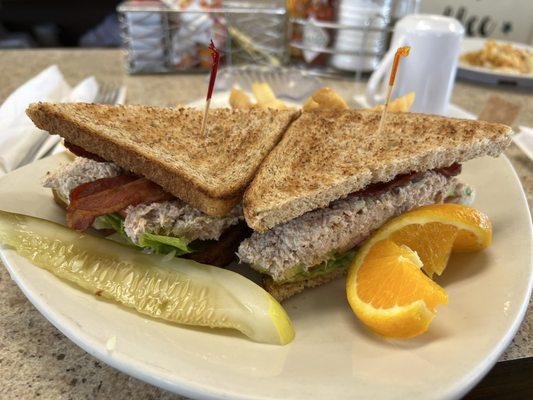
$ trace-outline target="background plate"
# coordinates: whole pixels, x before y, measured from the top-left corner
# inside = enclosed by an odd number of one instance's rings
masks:
[[[465,79],[485,83],[497,85],[514,86],[533,88],[533,74],[522,74],[499,71],[486,68],[473,66],[460,62],[459,62],[458,66],[457,77]],[[461,45],[460,55],[466,52],[479,50],[483,48],[486,39],[478,38],[464,38]],[[497,40],[500,42],[509,43],[519,48],[523,48],[533,52],[533,47],[525,44]]]
[[[470,389],[494,363],[513,337],[525,312],[532,284],[531,255],[531,219],[520,183],[508,159],[502,157],[498,159],[483,158],[465,164],[463,178],[477,187],[478,197],[475,205],[489,215],[494,225],[494,245],[482,253],[453,257],[443,279],[438,280],[448,291],[450,303],[440,309],[428,332],[421,337],[407,341],[389,341],[378,338],[359,324],[348,307],[342,280],[306,292],[284,303],[296,329],[296,338],[289,346],[280,347],[253,343],[237,334],[182,327],[151,319],[81,291],[21,258],[13,250],[3,249],[0,254],[13,279],[41,313],[69,338],[89,353],[121,371],[168,390],[198,398],[287,399],[333,398],[338,399],[373,398],[458,398]],[[0,209],[63,221],[64,213],[53,203],[50,191],[39,186],[41,174],[57,165],[64,155],[57,155],[22,168],[0,179]],[[106,343],[113,335],[118,339],[114,351],[106,350]]]

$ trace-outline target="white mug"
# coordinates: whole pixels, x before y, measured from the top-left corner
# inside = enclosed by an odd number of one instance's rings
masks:
[[[366,94],[367,102],[371,105],[384,102],[388,74],[391,68],[395,53],[398,47],[405,46],[411,46],[409,55],[401,59],[392,94],[392,99],[413,91],[416,95],[411,111],[423,113],[444,115],[446,113],[454,82],[464,28],[457,19],[436,15],[417,14],[405,16],[396,25],[390,49],[369,79]]]

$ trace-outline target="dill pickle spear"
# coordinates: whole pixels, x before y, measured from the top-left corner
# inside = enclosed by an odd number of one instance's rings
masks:
[[[294,339],[294,331],[287,315],[279,303],[260,287],[248,279],[234,272],[184,259],[145,254],[131,248],[109,240],[78,233],[65,227],[46,220],[0,211],[0,243],[10,246],[34,264],[47,270],[61,278],[74,283],[91,292],[135,309],[143,314],[177,323],[215,328],[225,328],[236,329],[256,342],[285,345]]]

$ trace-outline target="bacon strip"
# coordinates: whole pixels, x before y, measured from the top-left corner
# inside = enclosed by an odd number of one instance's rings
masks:
[[[410,173],[406,174],[398,175],[392,180],[387,182],[382,182],[371,184],[365,188],[355,193],[356,195],[361,196],[378,196],[393,189],[404,185],[412,181],[416,180],[417,175],[422,175],[415,173]]]
[[[383,182],[372,184],[359,191],[355,193],[359,196],[377,196],[401,186],[402,186],[410,182],[417,182],[424,173],[416,173],[411,173],[398,175],[392,180],[388,182]],[[434,171],[447,177],[451,177],[460,174],[462,167],[460,163],[455,163],[447,167],[435,169]]]
[[[121,186],[140,178],[132,175],[119,175],[119,176],[107,178],[103,178],[93,181],[82,184],[73,189],[73,190],[70,194],[70,202],[75,201],[82,197],[86,197],[93,194],[112,188]]]
[[[99,156],[93,153],[87,151],[81,147],[73,144],[69,142],[65,141],[64,146],[70,151],[77,156],[85,158],[91,159],[98,162],[105,162],[108,161]]]
[[[438,169],[435,171],[447,177],[449,177],[456,176],[460,174],[462,170],[462,165],[458,163],[454,163],[448,167]]]
[[[80,197],[79,194],[71,201],[67,209],[67,226],[81,232],[89,228],[93,223],[96,217],[120,211],[131,205],[132,205],[170,200],[175,197],[166,192],[158,185],[144,178],[140,178],[119,186],[113,187]],[[90,188],[83,188],[79,191],[85,193],[92,192]],[[102,185],[97,180],[95,186]]]

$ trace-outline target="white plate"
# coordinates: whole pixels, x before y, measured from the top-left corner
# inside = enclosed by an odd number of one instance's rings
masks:
[[[465,164],[463,178],[477,187],[478,197],[475,205],[489,215],[494,225],[494,244],[482,253],[453,257],[443,279],[438,280],[448,291],[450,302],[440,310],[426,335],[407,341],[386,341],[371,334],[355,319],[346,302],[342,280],[306,292],[286,302],[285,306],[294,324],[296,338],[289,346],[281,347],[258,344],[232,333],[216,333],[210,330],[188,328],[153,320],[84,292],[39,268],[7,249],[0,250],[2,260],[25,295],[45,317],[74,342],[95,357],[128,374],[168,390],[195,398],[278,399],[376,399],[395,398],[399,399],[458,398],[474,386],[496,361],[513,337],[524,315],[532,285],[531,255],[532,251],[531,219],[520,183],[509,161],[503,157],[497,159],[484,158]],[[60,154],[15,171],[0,179],[0,208],[63,221],[65,215],[53,202],[49,191],[38,186],[41,175],[66,156]],[[107,351],[106,342],[113,336],[117,338],[115,350]]]
[[[487,68],[474,66],[461,62],[458,65],[457,77],[484,83],[505,85],[508,86],[518,86],[532,88],[533,86],[533,74],[523,74],[501,71],[494,70]],[[466,52],[480,50],[483,48],[486,39],[478,38],[464,38],[461,45],[460,55]],[[533,51],[533,47],[525,44],[504,41],[498,40],[498,42],[508,43],[519,48],[528,49],[529,51]]]

